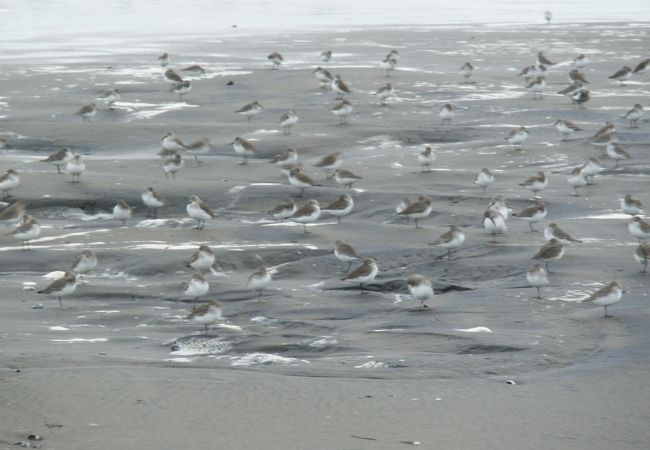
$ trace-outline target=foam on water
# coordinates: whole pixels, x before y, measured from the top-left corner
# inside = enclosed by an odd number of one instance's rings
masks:
[[[303,363],[309,363],[309,361],[294,358],[279,356],[279,355],[263,353],[251,353],[240,357],[235,357],[231,364],[234,366],[244,366],[267,365],[271,364],[292,365]]]

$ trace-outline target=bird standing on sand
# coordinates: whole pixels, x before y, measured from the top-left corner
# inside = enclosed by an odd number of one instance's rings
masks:
[[[647,273],[647,269],[650,258],[650,245],[646,242],[641,242],[634,252],[634,257],[639,263],[643,264],[643,269],[640,273]]]
[[[275,219],[279,220],[283,220],[291,217],[297,210],[297,206],[293,199],[288,199],[276,206],[271,210],[269,212]]]
[[[493,182],[495,178],[489,169],[483,167],[474,180],[474,184],[476,184],[482,188],[483,192],[485,192],[487,187]]]
[[[92,121],[90,120],[96,115],[97,111],[95,103],[91,103],[89,104],[84,106],[79,109],[75,115],[80,116],[84,122]]]
[[[536,298],[541,299],[541,287],[546,285],[549,283],[548,276],[548,272],[539,264],[535,264],[526,274],[527,282],[532,286],[536,288],[537,294]]]
[[[521,150],[521,145],[528,138],[529,132],[523,125],[517,129],[511,131],[505,138],[508,143],[515,146],[515,150]]]
[[[341,279],[344,281],[349,281],[359,283],[362,291],[364,290],[364,284],[374,281],[375,278],[378,273],[378,268],[377,264],[374,259],[370,258],[365,258],[362,264],[355,269],[343,278]]]
[[[409,205],[402,211],[397,214],[408,217],[414,220],[415,228],[422,228],[418,226],[418,220],[428,217],[432,211],[432,201],[430,197],[424,196],[419,196],[418,200],[414,202]]]
[[[317,183],[306,174],[303,171],[300,167],[295,167],[290,170],[288,176],[288,180],[290,184],[301,189],[300,194],[297,196],[300,197],[304,194],[304,190],[309,187],[316,186],[321,186],[321,184]]]
[[[564,254],[565,249],[563,244],[556,238],[552,238],[551,240],[542,246],[538,252],[534,255],[532,259],[544,261],[547,272],[550,272],[548,265],[548,262],[561,259]]]
[[[354,247],[342,241],[336,240],[334,248],[334,254],[337,259],[342,262],[346,262],[349,264],[344,272],[348,272],[351,266],[353,261],[360,259],[360,257]]]
[[[354,206],[354,201],[352,197],[348,194],[342,194],[338,199],[331,203],[321,208],[321,212],[327,213],[337,217],[337,223],[340,224],[342,217],[348,215],[352,210]]]
[[[184,166],[184,162],[180,154],[174,153],[172,158],[166,161],[163,165],[163,171],[167,179],[170,173],[175,180],[175,174],[181,170]]]
[[[560,227],[555,223],[550,223],[544,230],[544,237],[548,242],[554,238],[561,242],[562,244],[567,245],[573,243],[582,243],[583,241],[574,238],[567,232]]]
[[[614,281],[590,295],[587,299],[583,300],[584,303],[592,303],[596,305],[604,307],[604,317],[610,317],[607,312],[607,308],[621,300],[623,292],[623,287],[618,281]]]
[[[187,262],[185,266],[197,271],[195,272],[203,273],[208,271],[214,266],[216,257],[214,252],[212,250],[208,245],[200,245],[198,249],[193,253]]]
[[[465,241],[465,234],[459,226],[452,225],[448,231],[444,233],[431,243],[431,245],[436,246],[447,249],[447,256],[450,260],[452,251],[462,246]]]
[[[624,118],[630,120],[630,128],[638,128],[638,122],[643,116],[644,110],[642,105],[637,103],[633,108],[626,112]]]
[[[44,162],[50,164],[55,165],[57,169],[57,173],[60,174],[62,173],[60,167],[71,159],[73,158],[73,153],[68,147],[64,147],[56,152],[50,155],[45,159],[44,159],[39,162]]]
[[[546,217],[547,213],[546,207],[544,203],[541,199],[535,200],[535,204],[524,209],[520,212],[512,215],[521,218],[529,223],[530,231],[534,232],[533,224],[538,222],[542,220]]]
[[[158,209],[166,205],[167,201],[163,196],[152,187],[148,187],[141,193],[141,198],[143,202],[150,210],[150,216],[157,219],[158,213],[157,215]]]
[[[624,83],[624,82],[630,78],[631,78],[632,74],[632,69],[628,66],[624,66],[624,67],[615,72],[614,74],[608,77],[608,78],[619,82],[622,87]]]
[[[86,166],[79,154],[74,154],[72,158],[66,164],[66,171],[72,176],[71,183],[79,183],[81,174],[85,171]]]
[[[23,222],[15,229],[8,235],[12,236],[12,237],[21,241],[22,247],[23,249],[27,249],[29,245],[29,241],[36,239],[40,236],[41,229],[39,221],[33,217],[27,214],[25,214],[23,218]]]
[[[182,294],[183,297],[187,297],[193,299],[194,304],[196,304],[198,298],[202,296],[207,294],[209,290],[209,283],[205,279],[200,273],[194,273],[188,282],[184,284],[184,288]]]
[[[189,202],[186,207],[186,210],[189,217],[197,221],[196,229],[203,229],[207,221],[215,217],[214,211],[202,200],[196,195],[189,196]]]
[[[261,113],[264,108],[258,101],[254,101],[250,103],[245,105],[241,108],[233,112],[242,115],[246,117],[248,122],[250,122],[251,118]]]
[[[235,153],[242,156],[242,160],[238,165],[246,165],[248,162],[248,158],[255,155],[255,148],[253,144],[249,141],[240,137],[236,137],[231,144]]]
[[[291,218],[295,221],[303,225],[303,230],[304,234],[308,234],[306,226],[307,224],[316,222],[319,218],[321,214],[321,210],[318,201],[310,199],[307,203],[298,209]]]
[[[51,294],[57,298],[61,307],[63,307],[61,298],[71,294],[75,291],[78,283],[76,275],[71,272],[65,272],[63,276],[55,280],[44,289],[37,292],[40,294]]]
[[[271,282],[272,278],[271,273],[266,266],[262,258],[256,255],[255,257],[257,269],[248,277],[247,288],[258,294],[258,302],[262,296],[262,292],[267,285]]]
[[[207,332],[209,325],[211,325],[222,319],[222,309],[220,304],[215,299],[210,299],[207,303],[194,307],[191,311],[185,318],[204,327],[204,332]]]
[[[272,69],[275,70],[279,69],[280,65],[282,64],[284,60],[283,56],[279,53],[275,51],[273,52],[267,56],[267,58],[272,64]]]
[[[113,218],[122,222],[122,226],[126,226],[126,221],[130,219],[132,215],[132,210],[135,208],[130,206],[125,202],[126,201],[119,199],[113,209]]]
[[[291,127],[296,124],[299,120],[299,118],[293,109],[286,113],[283,114],[280,119],[280,124],[283,130],[283,135],[290,135]]]
[[[421,275],[417,274],[418,275],[412,275],[407,278],[407,285],[409,292],[415,301],[416,299],[420,304],[420,308],[428,308],[425,302],[434,298],[434,289],[430,280]]]
[[[362,177],[348,170],[342,169],[336,169],[332,175],[327,178],[334,178],[335,182],[340,185],[344,186],[348,188],[352,188],[353,183],[360,181]]]

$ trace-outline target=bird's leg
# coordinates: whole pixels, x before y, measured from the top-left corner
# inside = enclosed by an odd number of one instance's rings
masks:
[[[533,226],[532,222],[529,222],[530,231],[533,232],[535,231],[533,227]]]
[[[536,287],[537,293],[537,297],[535,297],[539,299],[543,298],[541,296],[541,291],[540,287]]]
[[[175,181],[175,172],[172,172],[172,177]]]
[[[548,273],[550,273],[549,266],[548,267],[548,262],[546,261],[545,263],[545,267]]]
[[[60,296],[59,298],[58,296],[58,300],[61,308],[63,307],[62,301]]]
[[[200,164],[203,162],[199,160],[196,154],[195,153],[194,157],[197,163]]]
[[[349,261],[348,264],[348,266],[345,272],[347,272],[345,273],[349,272],[350,269],[352,264],[352,261]]]
[[[337,219],[337,223],[340,224],[341,224],[341,216],[338,216]]]

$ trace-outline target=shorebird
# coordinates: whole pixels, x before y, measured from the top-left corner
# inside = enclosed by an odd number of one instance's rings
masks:
[[[436,156],[433,150],[430,146],[426,146],[424,150],[418,154],[417,160],[420,164],[421,168],[421,172],[425,172],[425,166],[427,171],[431,171],[431,164],[436,160]]]
[[[647,71],[650,67],[650,58],[647,58],[640,62],[633,70],[633,74],[640,75]]]
[[[528,138],[529,132],[523,125],[517,129],[511,131],[505,138],[508,143],[515,146],[515,150],[521,150],[521,146],[526,140]]]
[[[309,223],[313,223],[317,221],[320,217],[321,211],[318,201],[311,199],[307,201],[307,203],[298,209],[291,218],[295,221],[303,225],[303,230],[304,234],[308,234],[306,226]]]
[[[313,70],[314,75],[319,81],[321,83],[321,87],[329,87],[334,80],[334,76],[327,70],[319,66]]]
[[[492,242],[496,244],[496,234],[504,234],[507,230],[506,220],[499,210],[493,207],[488,207],[484,213],[483,218],[483,225],[486,230],[491,234],[493,238]]]
[[[198,298],[207,294],[209,290],[209,284],[203,276],[199,273],[194,273],[188,282],[184,284],[183,288],[182,297],[187,297],[193,299],[193,303],[196,304]]]
[[[22,248],[27,249],[29,245],[29,241],[36,239],[40,236],[41,229],[39,221],[33,217],[27,214],[24,214],[22,223],[19,226],[9,233],[9,237],[10,236],[21,241]]]
[[[84,172],[86,167],[84,162],[79,154],[74,154],[70,160],[66,164],[66,170],[72,177],[71,182],[76,183],[80,182],[80,176]]]
[[[449,103],[445,103],[442,107],[439,112],[439,116],[442,124],[446,124],[450,125],[452,121],[452,120],[455,116],[455,108]]]
[[[392,83],[386,83],[385,85],[381,87],[374,93],[372,94],[375,95],[378,99],[378,103],[381,105],[385,105],[385,103],[386,99],[392,96],[394,92],[394,90],[391,84]]]
[[[296,124],[299,120],[299,118],[293,109],[286,113],[283,114],[280,119],[280,124],[283,130],[284,135],[289,135],[292,126]]]
[[[115,102],[119,101],[121,97],[121,93],[119,89],[112,89],[103,93],[97,100],[101,100],[107,104],[109,110],[112,110]]]
[[[65,272],[63,276],[55,280],[44,289],[37,292],[40,294],[51,294],[57,298],[61,307],[63,307],[61,298],[71,294],[75,291],[78,283],[76,275],[71,272]]]
[[[242,160],[238,165],[246,165],[248,162],[248,158],[254,156],[255,152],[255,148],[253,144],[249,141],[240,137],[236,137],[231,144],[235,153],[242,156]]]
[[[606,147],[606,155],[615,160],[615,168],[618,167],[619,160],[625,160],[631,158],[631,154],[625,149],[615,142],[610,142]]]
[[[141,193],[141,198],[143,202],[150,210],[150,216],[156,219],[158,215],[157,213],[158,209],[166,205],[167,201],[163,196],[152,187],[148,187]]]
[[[39,162],[44,162],[50,164],[55,165],[57,169],[57,173],[61,175],[61,165],[66,163],[73,158],[73,153],[68,147],[64,147],[59,150],[55,152],[50,155],[45,159],[44,159]]]
[[[342,217],[348,215],[352,210],[354,206],[354,201],[352,197],[348,194],[342,194],[338,199],[331,203],[321,208],[321,212],[324,212],[337,217],[337,221],[340,225]]]
[[[513,216],[518,217],[528,222],[531,232],[535,231],[532,225],[542,220],[546,217],[547,213],[546,207],[544,203],[541,199],[535,200],[535,204],[524,209],[518,213],[513,213]]]
[[[98,263],[98,259],[95,253],[91,250],[86,249],[81,252],[75,259],[71,266],[71,271],[76,274],[80,276],[87,273],[96,268]]]
[[[583,84],[578,82],[576,82],[565,88],[557,92],[558,94],[565,95],[570,98],[572,99],[572,103],[576,103],[573,100],[573,95],[577,92],[583,88]]]
[[[395,70],[396,66],[397,66],[398,62],[397,60],[389,56],[388,55],[385,59],[380,62],[379,67],[385,70],[386,76],[386,77],[390,77],[390,71]]]
[[[135,208],[128,205],[125,201],[120,199],[113,208],[113,218],[122,222],[122,226],[126,226],[126,221],[130,219],[132,215],[132,210]]]
[[[582,85],[587,84],[590,82],[585,78],[584,74],[577,69],[573,69],[569,72],[568,76],[570,83],[574,84],[578,84]]]
[[[604,144],[605,145],[610,142],[615,141],[615,139],[610,139],[616,136],[616,129],[613,123],[608,121],[595,133],[591,136],[590,140],[596,144]],[[602,139],[607,138],[609,139]]]
[[[462,229],[455,225],[452,225],[448,231],[444,233],[431,243],[431,245],[436,246],[447,249],[447,257],[451,258],[452,251],[462,246],[465,241],[465,234]]]
[[[547,25],[550,25],[553,15],[551,11],[545,11],[544,16],[545,21],[546,19]]]
[[[331,50],[327,50],[320,53],[320,57],[321,61],[325,62],[329,62],[332,56],[332,52]]]
[[[628,225],[628,230],[631,235],[636,238],[640,240],[644,240],[650,238],[650,223],[646,222],[639,216],[634,216],[631,221]]]
[[[183,83],[184,80],[172,69],[168,69],[164,72],[163,76],[166,80],[172,84],[172,87],[177,84]]]
[[[360,284],[360,288],[363,292],[364,288],[364,284],[374,281],[375,278],[378,273],[378,267],[374,259],[370,258],[365,258],[362,264],[345,276],[342,280],[347,281],[355,282]]]
[[[256,255],[255,257],[256,263],[256,270],[248,277],[247,286],[248,289],[258,293],[258,302],[261,298],[263,289],[269,284],[272,279],[271,272],[267,268],[262,258]]]
[[[271,210],[269,212],[275,219],[279,220],[283,220],[289,218],[293,216],[297,210],[297,206],[293,199],[288,199],[276,206]]]
[[[567,232],[560,227],[555,223],[551,223],[544,229],[544,236],[547,241],[549,241],[554,238],[561,242],[563,245],[568,245],[572,243],[580,243],[584,242],[574,238]]]
[[[182,72],[189,76],[198,77],[205,75],[206,71],[205,70],[202,66],[195,64],[196,65],[191,65],[181,69]]]
[[[532,65],[528,66],[521,70],[518,76],[522,76],[526,82],[528,82],[537,76],[545,75],[546,69],[544,65]]]
[[[615,72],[615,73],[607,78],[614,80],[615,80],[619,82],[621,86],[625,83],[623,82],[627,80],[632,77],[632,69],[628,66],[624,66],[624,67]]]
[[[204,332],[207,332],[209,326],[222,319],[222,309],[220,304],[215,299],[210,299],[207,303],[194,307],[191,311],[185,318],[204,327]]]
[[[542,95],[543,90],[546,85],[546,80],[544,76],[538,76],[525,86],[525,87],[533,93],[533,99],[539,99],[543,98],[543,93]]]
[[[329,110],[334,114],[340,118],[339,124],[343,124],[347,123],[347,117],[353,113],[354,109],[352,104],[346,100],[342,100]]]
[[[171,92],[172,92],[178,95],[180,100],[184,100],[183,96],[191,92],[192,88],[191,83],[189,80],[185,80],[175,85],[171,88]]]
[[[301,189],[299,196],[300,197],[303,195],[305,188],[313,186],[322,186],[313,180],[309,176],[304,173],[300,167],[295,167],[290,170],[288,176],[288,180],[290,184]]]
[[[196,229],[203,229],[206,222],[207,221],[215,217],[215,213],[207,204],[196,195],[189,196],[189,202],[186,207],[186,210],[189,217],[197,221]]]
[[[425,302],[434,298],[434,289],[430,280],[421,275],[417,274],[418,275],[412,275],[407,278],[407,285],[409,292],[414,300],[420,301],[420,308],[428,308]]]
[[[534,255],[532,259],[544,261],[547,272],[550,272],[548,265],[549,261],[558,260],[563,256],[565,249],[563,244],[556,238],[552,238],[552,239],[543,245],[538,252]]]
[[[212,250],[208,245],[200,245],[198,249],[193,253],[187,262],[186,266],[200,273],[204,273],[211,270],[210,269],[214,266],[216,257],[214,252]]]
[[[497,195],[494,199],[492,199],[487,208],[493,208],[497,210],[501,215],[506,222],[512,212],[511,204],[501,195]]]
[[[522,183],[519,183],[519,185],[525,187],[530,190],[536,195],[544,189],[547,185],[548,181],[546,176],[543,171],[539,171],[536,175],[528,178]]]
[[[279,69],[280,65],[283,63],[284,59],[281,54],[275,51],[273,52],[267,56],[267,58],[272,64],[272,69],[276,70]]]
[[[22,222],[25,215],[25,209],[24,205],[21,201],[17,201],[4,208],[0,213],[0,222],[6,226],[12,226]]]
[[[169,57],[168,53],[163,53],[157,58],[160,65],[163,68],[169,65]]]
[[[328,177],[334,173],[343,163],[343,159],[340,150],[336,152],[332,153],[325,156],[315,163],[314,166],[323,169],[328,175]]]
[[[344,186],[348,188],[352,188],[353,183],[360,181],[362,177],[353,173],[353,172],[343,169],[336,169],[333,174],[328,177],[330,178],[334,178],[335,182],[340,185]]]
[[[638,122],[643,116],[644,110],[642,105],[637,103],[633,108],[626,112],[626,114],[622,117],[629,120],[631,128],[638,128]]]
[[[405,209],[397,214],[408,217],[414,219],[415,228],[423,228],[418,226],[418,220],[425,218],[429,216],[432,210],[432,201],[429,197],[425,196],[419,196],[418,200],[408,205]]]
[[[17,173],[15,169],[9,169],[0,176],[0,189],[4,198],[12,197],[9,192],[20,184],[20,178]]]
[[[643,264],[643,269],[640,273],[647,273],[647,269],[650,258],[650,245],[646,242],[641,242],[634,252],[634,257],[639,263]]]
[[[593,184],[593,177],[598,174],[603,170],[603,166],[598,159],[594,157],[590,157],[587,161],[584,162],[581,168],[581,172],[587,180],[587,184]]]
[[[548,276],[548,272],[539,264],[535,264],[526,274],[526,278],[528,282],[531,286],[536,288],[537,294],[536,298],[541,299],[541,287],[546,285],[549,283]]]
[[[485,192],[487,187],[493,182],[495,178],[492,174],[489,169],[483,167],[474,180],[474,184],[476,184],[482,188],[483,192]]]
[[[198,154],[204,154],[208,153],[216,147],[210,143],[209,138],[205,137],[184,146],[185,151],[194,156],[197,163],[201,164],[203,162],[198,159]]]
[[[173,132],[169,132],[165,134],[161,140],[162,149],[167,152],[163,153],[159,153],[160,156],[173,156],[173,152],[179,152],[186,149],[186,147],[182,140],[176,136]]]
[[[350,245],[339,240],[336,240],[334,248],[334,254],[337,259],[342,262],[347,262],[348,266],[344,272],[348,272],[352,264],[352,262],[358,260],[360,257],[355,249]]]
[[[537,55],[537,59],[536,62],[538,66],[550,66],[555,65],[555,63],[550,61],[545,55],[543,51],[539,51]]]
[[[558,119],[553,125],[562,135],[562,141],[565,141],[577,131],[583,131],[576,124],[568,120],[564,119]]]
[[[171,174],[173,179],[175,179],[175,174],[179,171],[184,167],[184,162],[180,154],[174,153],[172,158],[166,161],[163,165],[163,169],[166,179]]]
[[[585,104],[591,99],[589,90],[584,88],[580,88],[580,89],[574,92],[571,97],[573,102],[578,105],[581,109],[585,109]]]
[[[586,178],[582,171],[582,166],[572,169],[567,178],[567,182],[573,187],[575,196],[579,196],[578,188],[586,186],[588,183]]]
[[[386,56],[385,58],[391,58],[397,61],[399,61],[400,57],[398,50],[394,49],[392,49]]]
[[[287,148],[280,153],[274,156],[274,158],[269,162],[280,168],[285,168],[294,164],[298,162],[298,152],[293,148]]]
[[[75,115],[80,116],[84,122],[92,121],[90,120],[96,115],[97,111],[95,103],[91,103],[89,104],[84,106],[79,109]]]
[[[466,62],[461,66],[460,71],[461,75],[467,80],[472,76],[474,68],[472,64],[470,62]]]
[[[331,90],[337,94],[337,99],[341,99],[343,95],[351,94],[351,90],[347,84],[341,79],[340,75],[337,74],[333,80],[331,81],[330,86]]]
[[[618,281],[614,281],[595,292],[582,302],[588,303],[592,303],[596,305],[604,307],[604,317],[612,317],[607,314],[607,308],[621,300],[623,292],[623,287]]]
[[[247,121],[250,122],[251,118],[252,117],[258,114],[263,111],[263,107],[257,100],[245,105],[241,108],[233,112],[247,117]]]
[[[628,214],[634,216],[643,214],[644,212],[641,201],[632,197],[628,192],[623,199],[620,199],[621,208],[625,214]]]

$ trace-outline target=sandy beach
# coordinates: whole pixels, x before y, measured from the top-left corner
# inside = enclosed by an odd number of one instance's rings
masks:
[[[539,26],[370,27],[360,31],[271,34],[255,37],[236,30],[225,36],[139,36],[107,46],[98,36],[98,44],[3,52],[0,101],[0,135],[8,144],[0,153],[0,173],[14,167],[22,180],[7,203],[19,199],[41,223],[43,233],[24,250],[7,227],[0,237],[0,402],[0,449],[10,449],[31,434],[43,436],[42,449],[182,448],[203,449],[397,449],[415,445],[433,449],[644,449],[650,443],[648,369],[650,276],[632,256],[638,242],[628,233],[629,216],[620,210],[619,199],[629,192],[650,208],[650,125],[646,116],[635,129],[621,116],[637,102],[649,108],[650,74],[636,75],[622,86],[607,77],[648,57],[649,24],[594,23]],[[269,160],[288,146],[296,148],[306,173],[323,186],[306,189],[298,204],[314,199],[325,205],[347,192],[354,197],[355,209],[340,223],[326,213],[304,233],[299,223],[274,221],[267,211],[299,192]],[[206,333],[185,319],[193,300],[181,298],[182,286],[192,275],[184,263],[200,244],[209,244],[216,254],[217,268],[207,275],[209,294],[223,305],[224,320]],[[519,184],[539,171],[545,171],[549,184],[541,193],[549,212],[532,233],[525,221],[511,216],[507,232],[494,243],[482,225],[483,213],[494,196],[504,195],[517,213],[530,204],[533,194]],[[553,221],[584,243],[567,246],[564,258],[551,262],[551,282],[539,300],[525,279],[534,255],[545,241],[542,229]],[[100,262],[60,309],[55,297],[37,294],[84,249],[93,249]],[[184,152],[185,168],[166,179],[158,153],[161,138],[171,130],[186,143],[207,137],[215,147],[198,162]],[[345,266],[331,252],[339,238],[378,262],[379,274],[366,293],[343,279]],[[328,110],[336,104],[335,94],[321,87],[311,71],[320,64],[350,84],[355,112],[344,125]],[[173,69],[200,63],[206,70],[182,101],[170,91],[155,58],[168,51]],[[592,97],[583,111],[558,91],[567,86],[571,60],[582,52],[590,57],[584,71]],[[543,98],[535,101],[518,74],[541,50],[557,64],[548,68]],[[79,184],[40,161],[64,145],[81,154],[87,166]],[[608,120],[616,125],[620,143],[633,157],[616,165],[588,138]],[[338,150],[345,168],[363,177],[351,190],[338,185],[313,163]],[[434,211],[416,228],[394,213],[401,198],[431,197]],[[566,179],[569,171],[595,155],[605,168],[577,197]],[[605,319],[602,308],[579,302],[614,279],[627,291]],[[418,273],[432,279],[436,296],[423,311],[407,292],[406,277]],[[258,254],[273,271],[273,280],[260,298],[245,286]],[[461,226],[468,240],[449,260],[444,249],[427,245],[452,225]],[[217,214],[199,231],[185,211],[189,195],[198,194]],[[139,195],[150,185],[169,200],[156,219],[149,218]],[[256,153],[244,166],[230,144],[237,135],[254,142]],[[110,213],[118,198],[137,208],[124,228]],[[565,142],[552,125],[560,117],[574,122],[582,129]],[[503,137],[522,124],[531,133],[519,151]],[[392,48],[400,52],[399,64],[388,78],[378,64]],[[416,156],[429,144],[437,155],[430,172],[422,172]],[[484,192],[472,182],[483,166],[493,171],[496,181]],[[265,109],[249,121],[233,111],[257,99]],[[122,90],[113,111],[95,98],[111,87]],[[74,112],[94,100],[100,109],[91,122],[83,122]],[[301,119],[285,136],[278,121],[292,108]],[[442,125],[437,111],[448,101],[457,108],[453,123]],[[388,81],[396,91],[382,106],[372,94]],[[476,66],[469,83],[457,71],[466,60]],[[276,50],[286,61],[274,71],[266,56]],[[331,62],[320,62],[319,53],[328,48],[334,53]]]

